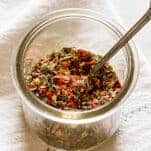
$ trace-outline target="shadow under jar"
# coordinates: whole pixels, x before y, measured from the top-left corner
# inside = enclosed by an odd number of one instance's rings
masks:
[[[24,113],[27,122],[30,128],[37,133],[40,138],[53,147],[68,150],[87,150],[95,147],[113,135],[116,131],[118,129],[122,104],[127,98],[132,91],[137,79],[138,73],[138,61],[137,50],[131,42],[128,44],[109,62],[113,67],[119,79],[122,86],[122,90],[110,104],[106,104],[95,109],[84,111],[65,111],[49,106],[37,98],[26,86],[24,75],[24,68],[26,60],[29,58],[35,60],[43,57],[47,54],[49,54],[64,47],[74,47],[83,48],[90,51],[95,54],[104,55],[107,50],[112,47],[121,36],[123,30],[121,26],[110,23],[111,22],[99,16],[101,15],[89,10],[81,9],[65,9],[63,10],[59,10],[47,15],[47,17],[43,18],[40,23],[33,28],[26,36],[19,47],[17,52],[13,56],[13,78],[15,82],[15,85],[22,99]]]

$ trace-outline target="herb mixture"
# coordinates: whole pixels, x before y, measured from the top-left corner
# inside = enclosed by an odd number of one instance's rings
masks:
[[[95,108],[113,100],[113,99],[121,89],[121,85],[111,65],[105,63],[97,75],[93,75],[90,79],[90,75],[95,64],[99,62],[103,58],[99,55],[95,55],[90,52],[83,49],[69,48],[63,48],[60,52],[55,52],[40,59],[36,63],[32,60],[27,60],[28,65],[32,66],[29,71],[25,68],[26,73],[25,78],[27,86],[35,95],[47,104],[56,108],[64,110],[89,110]]]

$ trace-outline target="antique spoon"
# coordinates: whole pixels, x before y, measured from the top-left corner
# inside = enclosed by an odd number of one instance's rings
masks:
[[[105,64],[107,62],[120,50],[129,40],[135,36],[135,34],[139,32],[151,19],[151,0],[150,2],[150,6],[149,8],[143,16],[127,31],[129,32],[126,32],[114,46],[107,52],[101,60],[101,61],[96,64],[92,70],[91,74],[94,75],[99,71],[103,64]]]

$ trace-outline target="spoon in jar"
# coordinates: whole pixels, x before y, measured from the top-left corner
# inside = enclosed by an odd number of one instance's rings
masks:
[[[128,32],[125,33],[122,37],[104,56],[101,60],[101,61],[96,64],[93,68],[91,74],[94,75],[99,71],[101,67],[113,57],[127,42],[134,37],[136,33],[140,31],[151,19],[151,0],[150,2],[150,6],[149,8],[143,16],[130,28]]]

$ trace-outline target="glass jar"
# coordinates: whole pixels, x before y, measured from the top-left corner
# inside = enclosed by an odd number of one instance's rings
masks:
[[[22,98],[23,108],[26,120],[30,128],[38,134],[38,136],[48,144],[54,147],[69,150],[82,150],[96,147],[99,144],[103,142],[114,134],[118,128],[119,125],[121,109],[123,104],[133,89],[137,79],[138,73],[138,60],[137,51],[134,45],[130,42],[114,57],[110,61],[110,63],[114,68],[123,87],[121,91],[111,103],[99,108],[86,111],[65,111],[48,106],[32,94],[26,87],[24,79],[24,66],[25,60],[29,58],[36,59],[51,53],[56,50],[59,50],[64,47],[80,47],[91,51],[94,53],[102,55],[113,46],[122,35],[123,30],[121,26],[112,23],[104,18],[101,18],[99,14],[90,10],[82,9],[63,9],[49,14],[27,34],[16,52],[13,56],[14,60],[13,67],[13,77],[17,90]]]

